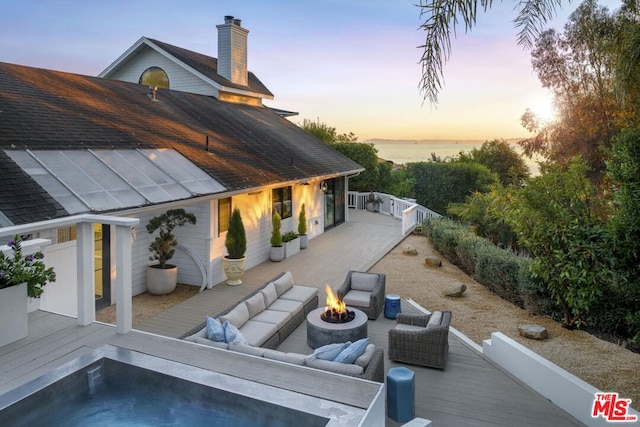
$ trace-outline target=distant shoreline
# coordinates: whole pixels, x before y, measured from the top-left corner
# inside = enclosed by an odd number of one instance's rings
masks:
[[[363,143],[380,144],[431,144],[472,145],[481,145],[488,140],[478,139],[423,139],[418,140],[408,139],[380,139],[377,138],[373,139],[364,140]],[[504,140],[510,144],[515,144],[527,138],[521,137],[523,138],[510,138]]]

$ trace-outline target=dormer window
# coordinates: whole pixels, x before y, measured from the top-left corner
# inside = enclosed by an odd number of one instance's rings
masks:
[[[169,89],[169,80],[168,76],[164,70],[158,67],[154,66],[146,69],[142,74],[139,80],[139,84],[161,88]]]

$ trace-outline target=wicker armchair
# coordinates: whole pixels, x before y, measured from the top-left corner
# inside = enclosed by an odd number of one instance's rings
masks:
[[[452,313],[447,310],[441,310],[428,315],[399,313],[396,319],[396,326],[388,331],[389,358],[394,361],[423,366],[444,369],[448,351],[448,334]]]
[[[338,298],[344,301],[347,305],[358,309],[364,312],[369,319],[375,320],[383,310],[384,304],[386,275],[377,273],[370,273],[354,271],[349,271],[344,282],[336,292]]]

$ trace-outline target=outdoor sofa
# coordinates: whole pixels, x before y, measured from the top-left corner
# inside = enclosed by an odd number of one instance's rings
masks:
[[[192,342],[208,346],[313,368],[384,383],[384,355],[382,349],[369,343],[364,352],[352,363],[343,363],[320,359],[297,353],[288,353],[275,350],[291,332],[303,323],[308,313],[318,307],[318,288],[294,285],[292,273],[284,272],[272,279],[245,298],[214,317],[221,325],[228,321],[241,333],[244,342],[232,342],[218,341],[207,338],[207,320],[184,334],[179,338]]]

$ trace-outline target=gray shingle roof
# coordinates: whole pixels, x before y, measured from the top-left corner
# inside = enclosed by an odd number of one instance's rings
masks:
[[[362,170],[360,166],[268,108],[226,103],[210,97],[169,90],[158,89],[156,102],[147,96],[147,88],[142,85],[4,63],[0,63],[0,149],[171,148],[175,149],[231,191],[238,191],[283,182],[350,173]],[[1,198],[19,198],[24,189],[18,183],[6,192]],[[0,170],[5,171],[11,160],[5,155],[0,157]],[[54,208],[49,214],[40,213],[40,217],[62,214]]]

